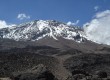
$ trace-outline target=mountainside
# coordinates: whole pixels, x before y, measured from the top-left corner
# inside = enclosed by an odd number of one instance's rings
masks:
[[[45,20],[47,21],[41,20],[36,20],[34,21],[22,24],[19,25],[6,28],[0,29],[0,37],[3,38],[13,39],[19,41],[34,41],[42,39],[45,37],[51,37],[56,40],[58,40],[58,37],[61,37],[65,39],[72,40],[79,42],[82,42],[84,39],[83,31],[79,28],[77,27],[69,26],[66,24],[53,20]]]
[[[110,45],[98,44],[87,39],[86,36],[81,28],[73,26],[69,26],[66,24],[53,20],[47,20],[45,21],[41,20],[38,20],[34,21],[6,28],[0,29],[0,80],[109,80],[110,78]]]

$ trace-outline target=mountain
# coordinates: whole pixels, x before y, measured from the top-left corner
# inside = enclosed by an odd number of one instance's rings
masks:
[[[14,47],[24,47],[28,45],[41,46],[50,46],[56,48],[63,49],[65,49],[63,50],[72,48],[76,49],[80,49],[84,51],[88,51],[89,50],[94,51],[95,49],[99,49],[103,44],[99,46],[98,44],[93,42],[93,41],[88,40],[88,39],[85,34],[82,28],[81,27],[73,26],[71,24],[71,26],[64,23],[53,20],[36,20],[34,21],[33,21],[25,23],[10,27],[0,29],[0,40],[2,47],[1,45],[1,49],[5,49],[6,47],[6,49]],[[8,45],[10,44],[11,46]]]
[[[34,21],[33,21],[25,23],[15,26],[5,28],[1,29],[0,30],[1,47],[1,49],[6,49],[16,47],[24,47],[29,45],[40,46],[38,45],[43,46],[50,46],[55,48],[64,49],[62,50],[74,48],[75,49],[80,49],[84,51],[84,50],[87,51],[88,49],[93,51],[95,49],[101,48],[98,46],[97,48],[97,44],[93,42],[88,40],[85,35],[83,29],[80,27],[67,25],[67,24],[53,20],[36,20]]]
[[[83,37],[83,32],[80,28],[72,26],[67,26],[69,25],[53,20],[34,20],[36,21],[29,22],[15,26],[10,27],[6,28],[0,29],[0,38],[4,38],[13,39],[19,41],[34,41],[42,39],[46,37],[50,37],[56,40],[58,40],[58,37],[65,38],[63,39],[73,40],[77,42],[84,42],[82,41],[86,38]]]
[[[89,40],[88,39],[84,33],[83,29],[79,27],[74,26],[70,26],[64,23],[53,20],[36,20],[34,21],[33,21],[14,26],[0,29],[0,80],[109,80],[110,78],[110,47],[109,45],[99,44]]]

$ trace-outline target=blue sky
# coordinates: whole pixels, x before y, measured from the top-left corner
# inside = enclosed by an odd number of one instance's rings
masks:
[[[94,15],[98,12],[100,12],[106,10],[110,10],[110,0],[0,0],[1,1],[0,4],[0,20],[3,20],[7,22],[8,23],[18,24],[24,22],[34,20],[40,19],[45,20],[56,20],[64,22],[68,22],[69,21],[74,22],[78,21],[78,23],[77,25],[81,26],[92,19]]]

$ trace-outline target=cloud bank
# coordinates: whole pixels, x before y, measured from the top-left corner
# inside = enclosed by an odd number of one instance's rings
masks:
[[[79,20],[75,21],[77,22],[70,22],[72,21],[67,22],[68,27],[69,26],[73,25],[77,25],[79,22]]]
[[[6,21],[2,20],[0,20],[0,29],[8,27],[15,26],[15,24],[7,24]]]
[[[95,15],[95,18],[88,23],[84,24],[84,25],[83,28],[84,26],[84,31],[88,39],[101,44],[105,44],[110,45],[110,10],[105,10],[107,11],[100,12]]]
[[[20,15],[19,13],[17,17],[19,20],[30,19],[30,16],[25,14],[26,13],[20,13]]]

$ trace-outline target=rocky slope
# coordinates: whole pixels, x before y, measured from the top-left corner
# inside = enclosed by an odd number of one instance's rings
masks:
[[[57,21],[51,20],[44,21],[42,20],[38,20],[30,22],[11,27],[0,29],[0,80],[83,80],[106,80],[110,78],[110,46],[95,43],[86,39],[83,30],[77,27],[69,26],[63,23]]]

